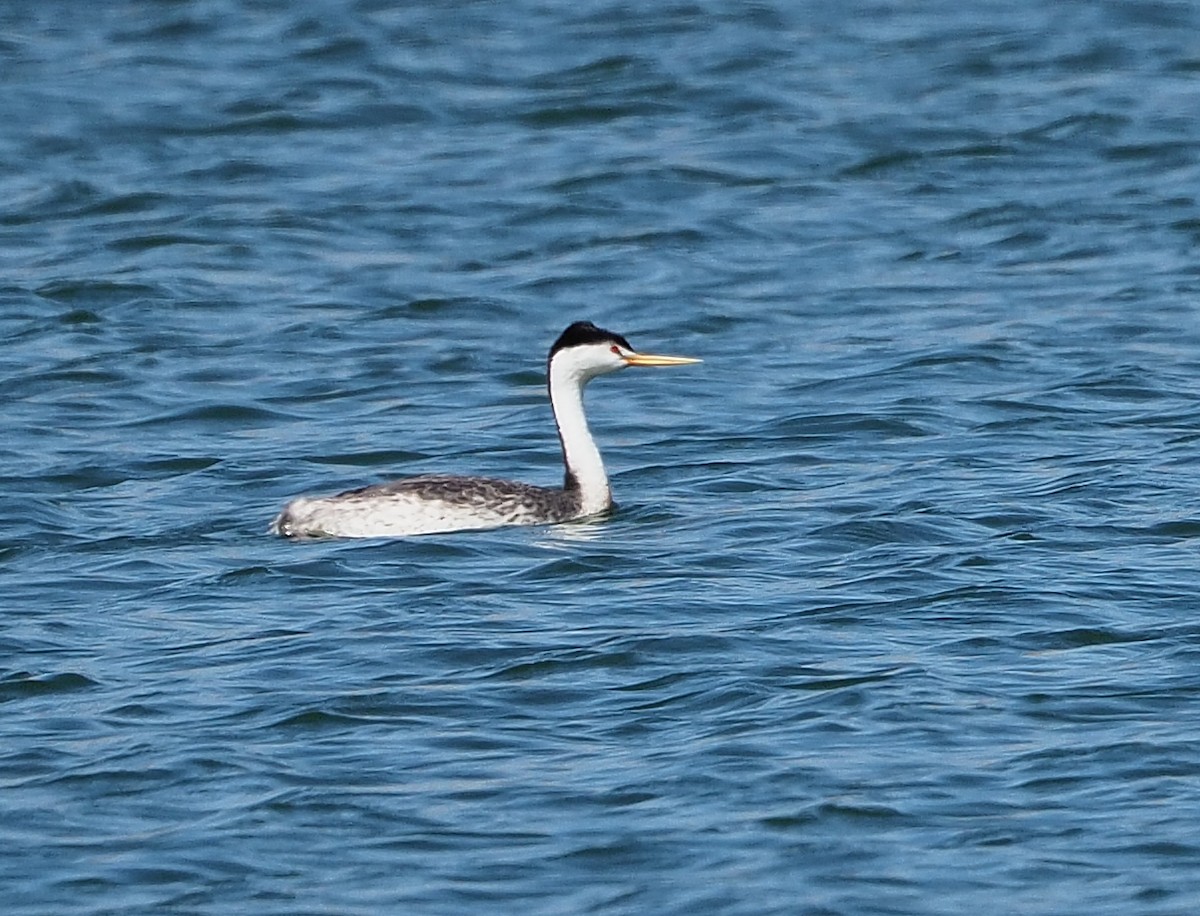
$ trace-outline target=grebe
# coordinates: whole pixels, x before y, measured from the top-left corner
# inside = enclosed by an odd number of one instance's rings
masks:
[[[497,527],[507,525],[537,525],[564,522],[605,512],[613,507],[610,487],[601,456],[588,428],[583,406],[583,389],[591,379],[632,366],[671,366],[698,363],[698,359],[636,353],[624,337],[581,320],[568,326],[551,347],[548,358],[548,390],[563,454],[565,474],[563,488],[546,488],[507,480],[470,476],[424,475],[357,489],[322,498],[299,497],[289,502],[271,524],[270,532],[292,538],[339,537],[389,537]]]

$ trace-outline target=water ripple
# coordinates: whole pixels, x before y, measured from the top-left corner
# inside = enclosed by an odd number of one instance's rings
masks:
[[[2,751],[5,912],[373,912],[942,913],[1006,904],[1019,912],[1180,913],[1197,909],[1195,627],[1197,292],[1196,15],[1186,3],[836,7],[680,2],[631,11],[621,3],[247,6],[204,0],[64,17],[60,3],[12,5],[0,14],[7,73],[0,160],[6,438],[0,445],[4,746]],[[267,520],[291,496],[430,471],[485,473],[555,484],[562,476],[542,378],[547,343],[578,317],[626,331],[637,346],[704,357],[695,371],[599,379],[588,402],[620,508],[604,521],[396,541],[290,544],[265,536]]]

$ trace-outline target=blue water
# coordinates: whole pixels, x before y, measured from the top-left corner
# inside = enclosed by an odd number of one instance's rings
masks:
[[[720,913],[725,914],[1185,914],[1200,911],[1200,8],[1189,2],[662,3],[191,2],[7,4],[0,9],[0,376],[5,394],[0,459],[0,894],[8,914]],[[621,509],[604,522],[387,541],[290,544],[264,532],[286,499],[428,471],[476,472],[553,484],[561,475],[541,374],[546,347],[571,319],[611,326],[645,350],[702,356],[703,365],[597,380],[588,401]]]

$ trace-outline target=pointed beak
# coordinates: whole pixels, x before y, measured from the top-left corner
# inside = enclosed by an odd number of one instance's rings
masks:
[[[633,353],[623,356],[627,366],[656,367],[674,366],[699,363],[703,361],[695,358]]]

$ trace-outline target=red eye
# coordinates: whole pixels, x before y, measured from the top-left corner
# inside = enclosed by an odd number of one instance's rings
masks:
[[[621,351],[617,345],[613,345],[609,348],[613,354],[620,355]]]

